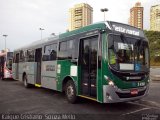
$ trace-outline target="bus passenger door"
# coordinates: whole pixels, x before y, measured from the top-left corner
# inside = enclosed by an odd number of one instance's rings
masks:
[[[3,79],[4,75],[4,65],[5,61],[3,56],[1,56],[0,59],[0,79]]]
[[[80,42],[80,56],[79,61],[80,59],[79,63],[81,68],[81,94],[83,95],[90,96],[94,98],[96,98],[97,94],[97,86],[96,82],[97,76],[97,61],[98,45],[98,36],[93,36],[95,37],[85,38],[87,39],[82,39]]]
[[[15,63],[16,61],[16,66],[15,70],[16,74],[15,75],[16,79],[19,79],[19,60],[20,54],[18,52],[16,55],[16,59]]]
[[[37,50],[36,48],[35,55],[35,62],[37,63],[36,76],[36,84],[41,85],[41,67],[42,53],[42,48],[38,48]]]

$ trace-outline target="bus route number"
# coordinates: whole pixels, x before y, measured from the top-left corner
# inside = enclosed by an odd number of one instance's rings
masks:
[[[145,86],[145,82],[138,82],[138,86],[140,87]]]

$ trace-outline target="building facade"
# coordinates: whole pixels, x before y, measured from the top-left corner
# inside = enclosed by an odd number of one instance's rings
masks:
[[[79,4],[77,4],[72,8],[70,8],[69,13],[69,31],[70,31],[86,26],[93,23],[93,9],[90,5],[83,3]]]
[[[155,31],[160,31],[160,3],[159,5],[155,5],[151,7],[150,12],[150,30]]]
[[[134,7],[133,6],[130,10],[130,17],[129,24],[133,26],[138,28],[143,29],[143,9],[145,8],[142,7],[140,2],[137,2]]]

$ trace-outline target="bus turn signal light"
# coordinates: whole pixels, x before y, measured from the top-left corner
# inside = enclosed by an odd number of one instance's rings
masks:
[[[105,74],[104,77],[108,82],[108,83],[110,86],[114,86],[114,82],[107,76]]]

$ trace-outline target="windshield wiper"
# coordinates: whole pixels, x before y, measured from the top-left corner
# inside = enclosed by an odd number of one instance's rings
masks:
[[[129,43],[124,34],[121,34],[120,37],[123,43],[125,42],[129,44]]]

